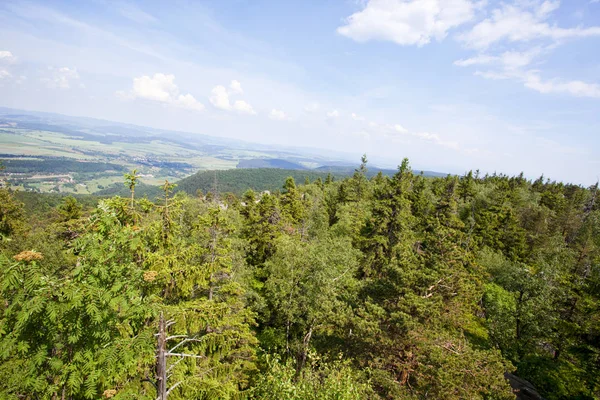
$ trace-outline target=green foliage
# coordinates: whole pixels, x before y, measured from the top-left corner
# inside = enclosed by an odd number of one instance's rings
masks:
[[[66,222],[72,220],[77,219],[81,217],[82,205],[78,203],[76,199],[71,196],[66,196],[62,201],[58,208],[58,211],[60,215],[61,221]]]
[[[352,368],[348,363],[338,361],[330,363],[316,362],[304,371],[299,378],[291,362],[284,362],[278,357],[265,356],[265,372],[261,375],[252,393],[250,398],[272,400],[286,399],[295,400],[358,400],[376,398],[375,394],[369,386],[364,376]]]
[[[32,195],[0,189],[0,379],[0,398],[156,399],[157,334],[162,314],[167,320],[166,341],[169,399],[257,398],[274,399],[514,399],[504,375],[507,371],[531,382],[546,399],[600,399],[600,202],[597,185],[587,188],[554,182],[496,175],[480,177],[479,173],[431,178],[414,174],[406,158],[392,176],[368,167],[365,155],[360,166],[344,179],[302,171],[252,170],[200,174],[181,182],[178,193],[168,180],[162,187],[160,198],[153,202],[139,195],[144,189],[135,171],[126,175],[123,197],[97,198]]]
[[[246,190],[251,189],[255,191],[275,191],[281,188],[281,184],[287,177],[291,176],[297,181],[302,182],[307,178],[313,181],[319,178],[325,179],[329,175],[325,172],[320,172],[300,170],[292,170],[268,168],[259,168],[255,169],[237,169],[218,171],[202,171],[183,179],[178,182],[179,190],[184,191],[193,196],[199,188],[204,193],[215,190],[215,181],[219,192],[231,192],[237,195],[243,194]]]
[[[15,198],[14,194],[9,188],[0,188],[0,240],[6,240],[20,228],[23,222],[24,214],[23,216],[22,205]]]

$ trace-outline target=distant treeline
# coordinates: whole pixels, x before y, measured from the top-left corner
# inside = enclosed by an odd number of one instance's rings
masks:
[[[114,183],[106,188],[101,190],[94,193],[94,195],[101,197],[107,196],[111,197],[113,196],[130,197],[130,191],[128,187],[121,183]],[[146,197],[149,199],[153,200],[156,198],[161,196],[163,192],[161,190],[158,186],[151,185],[141,182],[136,185],[136,194],[140,197]]]
[[[272,191],[279,190],[283,181],[288,177],[292,177],[299,182],[304,182],[307,177],[311,182],[320,178],[323,181],[327,180],[328,172],[316,172],[308,170],[295,170],[268,168],[254,168],[252,169],[239,169],[211,171],[202,171],[178,181],[176,190],[185,192],[191,195],[195,195],[199,189],[204,193],[211,192],[215,192],[224,193],[229,192],[239,195],[243,194],[246,190],[251,189],[257,191],[262,191],[267,190]],[[332,174],[339,177],[342,175]]]
[[[256,191],[275,191],[281,189],[281,182],[290,176],[299,182],[304,182],[307,178],[311,183],[321,178],[324,182],[330,174],[332,179],[342,179],[353,175],[356,168],[350,167],[325,166],[314,170],[302,170],[271,168],[249,168],[212,171],[201,171],[177,182],[177,190],[193,195],[200,189],[203,193],[214,192],[225,193],[229,192],[240,195],[249,189]],[[392,176],[397,171],[373,168],[373,171],[369,171],[368,176],[373,177],[380,172],[385,176]],[[427,177],[446,175],[427,171],[423,171],[423,175]],[[414,171],[416,175],[421,171]]]
[[[37,193],[25,191],[13,191],[14,197],[18,202],[22,204],[24,213],[27,215],[34,215],[38,217],[45,216],[60,205],[66,197],[74,197],[83,207],[87,208],[96,207],[99,197],[92,195],[87,195],[59,193]]]
[[[4,156],[0,161],[5,168],[3,173],[50,173],[55,174],[78,173],[92,173],[110,171],[124,172],[126,168],[120,165],[102,162],[85,162],[62,158],[52,158],[40,157],[40,159],[26,159],[4,158]]]

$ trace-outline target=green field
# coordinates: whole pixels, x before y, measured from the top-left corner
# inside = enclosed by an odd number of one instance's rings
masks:
[[[309,172],[312,179],[330,172],[335,175],[344,176],[353,173],[355,167],[350,164],[337,160],[280,149],[199,134],[162,130],[107,121],[0,108],[0,161],[5,167],[0,173],[0,178],[25,191],[88,194],[115,190],[115,184],[121,185],[124,173],[136,169],[145,184],[157,186],[167,180],[174,182],[203,171],[217,171],[252,168],[282,169],[294,171],[293,175],[302,170],[302,179]],[[236,192],[248,185],[244,177],[238,181],[222,188]],[[276,188],[270,186],[271,178],[262,183],[254,182],[257,188]],[[226,183],[231,177],[227,175],[223,177]],[[208,184],[203,182],[200,186],[206,189]],[[378,169],[371,169],[374,174]],[[279,182],[279,174],[275,180]]]
[[[141,180],[149,185],[159,185],[166,180],[176,181],[201,170],[226,170],[235,168],[240,160],[273,157],[269,153],[251,150],[222,147],[216,148],[203,148],[199,146],[188,146],[164,139],[143,138],[138,142],[126,138],[122,141],[109,141],[101,136],[91,136],[82,131],[81,137],[74,133],[62,133],[53,131],[11,128],[1,128],[0,133],[0,159],[7,168],[3,171],[4,178],[9,180],[12,185],[23,190],[46,192],[89,194],[101,191],[123,181],[123,171],[137,169],[142,176]],[[80,162],[83,166],[86,162],[108,163],[119,167],[120,171],[81,171],[75,167],[65,173],[64,169],[56,166],[74,161]],[[22,163],[26,160],[40,160],[46,162],[32,163]],[[45,179],[40,179],[39,174],[44,174]]]

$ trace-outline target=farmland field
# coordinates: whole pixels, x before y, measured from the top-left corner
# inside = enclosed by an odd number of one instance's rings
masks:
[[[123,173],[136,169],[141,176],[140,180],[149,185],[157,185],[167,180],[176,181],[197,172],[205,170],[224,170],[242,167],[252,168],[258,165],[277,168],[311,169],[329,165],[330,160],[242,142],[237,143],[227,139],[202,135],[159,130],[90,119],[81,120],[53,114],[33,113],[0,108],[0,160],[5,168],[1,173],[3,180],[8,180],[12,186],[26,191],[89,194],[98,192],[123,182]]]

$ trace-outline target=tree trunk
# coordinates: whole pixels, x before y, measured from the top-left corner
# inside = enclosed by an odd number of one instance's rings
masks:
[[[297,363],[297,369],[296,373],[298,377],[305,365],[307,356],[308,349],[312,334],[313,330],[312,324],[307,333],[304,337],[302,347],[301,353],[299,355]]]
[[[156,366],[157,382],[157,388],[158,400],[167,400],[167,382],[166,343],[166,324],[163,313],[160,312],[157,352],[157,362]]]

